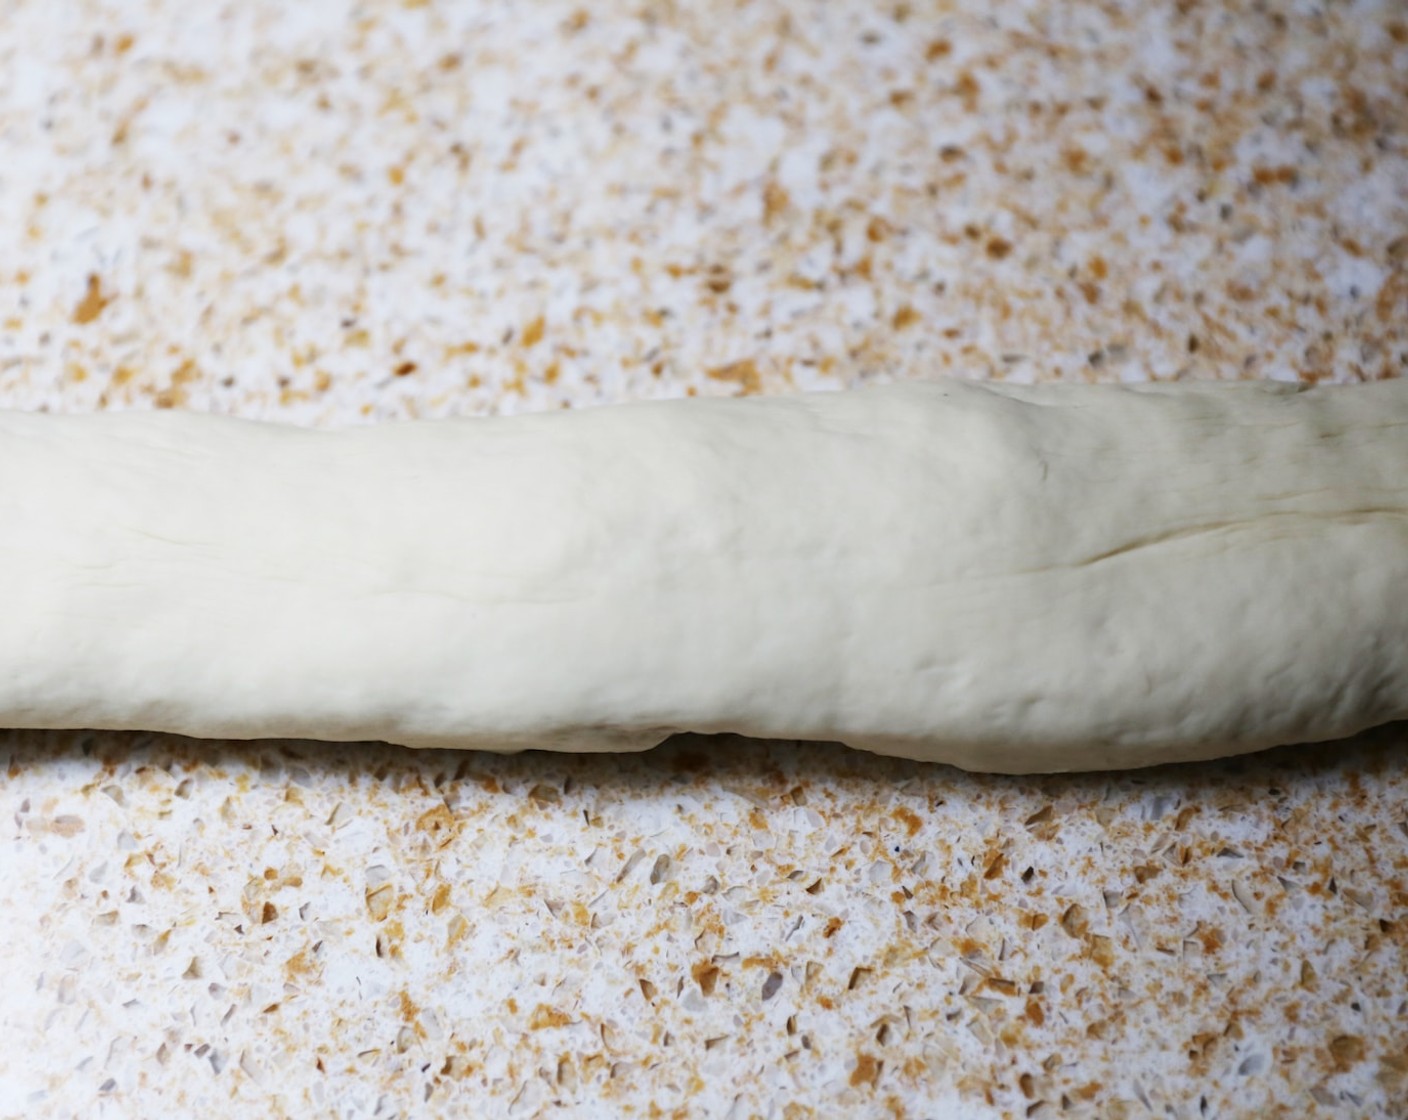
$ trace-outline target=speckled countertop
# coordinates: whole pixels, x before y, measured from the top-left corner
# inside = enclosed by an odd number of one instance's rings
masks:
[[[651,396],[769,392],[941,374],[1027,379],[1240,376],[1357,379],[1408,374],[1408,17],[1400,3],[746,2],[63,3],[9,0],[0,19],[0,406],[61,409],[180,407],[318,424],[571,406]],[[1126,775],[993,779],[818,746],[692,739],[634,757],[418,753],[372,745],[224,744],[133,734],[0,732],[0,1117],[332,1116],[1127,1117],[1408,1116],[1408,731],[1399,726],[1344,744]]]

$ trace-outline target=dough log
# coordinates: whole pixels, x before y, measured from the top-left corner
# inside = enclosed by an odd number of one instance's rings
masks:
[[[1408,381],[1309,389],[1268,383],[1020,387],[941,381],[785,398],[648,403],[553,415],[393,424],[329,432],[178,413],[63,416],[0,413],[0,726],[163,730],[198,736],[382,740],[424,747],[645,749],[677,729],[840,741],[878,752],[1011,773],[1135,766],[1343,736],[1408,715]]]

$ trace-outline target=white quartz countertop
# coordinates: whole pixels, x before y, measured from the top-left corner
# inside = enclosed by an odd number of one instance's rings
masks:
[[[0,408],[185,408],[320,425],[557,408],[684,394],[776,393],[945,375],[1031,380],[1220,377],[1357,380],[1408,374],[1408,14],[1398,3],[768,1],[10,2],[0,12]],[[0,1117],[1008,1117],[1401,1117],[1408,1114],[1408,729],[1398,725],[1351,742],[1123,775],[983,777],[823,746],[690,738],[643,756],[496,755],[294,743],[208,743],[146,734],[0,731]]]

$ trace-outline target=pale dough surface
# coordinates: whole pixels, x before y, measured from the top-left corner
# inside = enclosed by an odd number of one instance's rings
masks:
[[[1012,772],[1142,765],[1345,735],[1408,715],[1408,381],[1309,389],[1267,383],[1020,387],[943,381],[782,398],[636,404],[575,413],[399,424],[326,432],[181,413],[0,416],[0,726],[142,728],[232,738],[280,736],[485,748],[644,749],[678,729],[840,741],[879,752]]]

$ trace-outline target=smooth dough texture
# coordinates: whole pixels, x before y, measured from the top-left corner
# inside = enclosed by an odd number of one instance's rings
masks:
[[[1010,773],[1135,766],[1343,736],[1408,715],[1408,381],[1310,389],[1269,383],[1026,387],[946,381],[787,397],[647,403],[549,415],[404,423],[328,432],[180,413],[0,416],[0,726],[167,730],[197,736],[382,740],[422,747],[644,749],[677,730],[836,740],[878,752]]]

